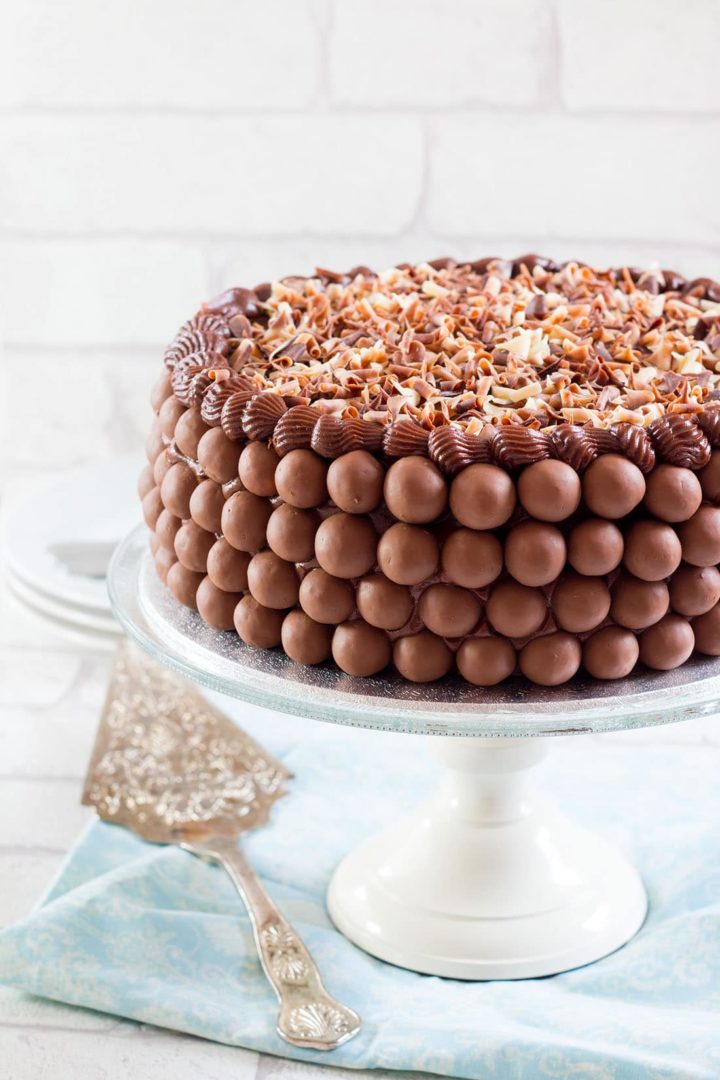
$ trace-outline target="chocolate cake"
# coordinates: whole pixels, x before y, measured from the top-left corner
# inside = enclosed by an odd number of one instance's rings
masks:
[[[140,489],[158,573],[179,603],[195,608],[210,627],[235,633],[254,648],[280,648],[299,665],[332,662],[351,676],[368,677],[391,667],[414,683],[441,679],[454,669],[471,684],[493,686],[516,672],[541,685],[564,684],[582,668],[596,679],[623,679],[639,664],[662,671],[682,665],[694,651],[720,656],[720,424],[720,285],[708,279],[687,280],[671,271],[608,270],[530,256],[459,264],[447,259],[375,273],[363,267],[230,290],[200,308],[170,343],[151,399],[155,412]]]

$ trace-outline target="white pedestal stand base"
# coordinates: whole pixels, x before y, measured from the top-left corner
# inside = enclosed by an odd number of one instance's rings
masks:
[[[449,771],[437,794],[405,821],[369,839],[344,859],[331,880],[328,895],[329,912],[338,929],[362,949],[388,962],[423,973],[472,980],[531,978],[553,974],[595,961],[625,944],[640,928],[647,910],[647,897],[637,871],[612,846],[575,825],[526,788],[526,772],[546,755],[548,739],[483,739],[430,737],[431,750]]]

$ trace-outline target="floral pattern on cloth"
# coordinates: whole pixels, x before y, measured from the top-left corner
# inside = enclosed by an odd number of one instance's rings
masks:
[[[650,914],[639,934],[624,948],[593,965],[549,978],[511,982],[470,983],[424,976],[380,963],[353,946],[331,926],[323,900],[332,869],[347,850],[417,801],[435,780],[435,767],[425,755],[421,740],[407,736],[339,729],[257,713],[242,716],[242,725],[283,759],[296,776],[289,795],[274,808],[270,824],[246,837],[246,850],[273,897],[313,951],[331,992],[358,1010],[365,1024],[359,1036],[330,1055],[290,1047],[275,1034],[276,1003],[259,967],[246,914],[226,874],[178,849],[147,845],[118,826],[93,823],[79,841],[41,905],[24,920],[0,933],[0,982],[29,993],[280,1056],[349,1067],[422,1071],[477,1080],[529,1077],[552,1080],[717,1080],[720,1074],[720,791],[716,751],[704,746],[633,744],[605,739],[572,738],[551,757],[538,779],[575,818],[626,850],[639,866],[650,895]]]

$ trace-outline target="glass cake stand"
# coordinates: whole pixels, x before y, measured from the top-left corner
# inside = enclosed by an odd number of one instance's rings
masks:
[[[533,791],[527,775],[547,754],[551,736],[611,731],[673,722],[717,711],[720,704],[720,661],[697,659],[670,673],[638,673],[616,684],[577,679],[570,686],[547,689],[511,681],[495,689],[474,688],[452,677],[436,685],[407,684],[393,674],[358,680],[328,666],[313,668],[296,665],[280,652],[248,648],[233,634],[210,630],[195,613],[178,604],[156,577],[143,526],[119,545],[108,572],[112,609],[129,636],[161,662],[210,689],[275,710],[334,723],[428,736],[429,749],[446,770],[438,791],[411,814],[350,852],[336,870],[328,890],[328,909],[335,924],[350,940],[376,957],[419,972],[464,979],[514,979],[549,975],[595,961],[626,943],[642,925],[647,909],[647,896],[635,867],[601,838],[576,825]]]

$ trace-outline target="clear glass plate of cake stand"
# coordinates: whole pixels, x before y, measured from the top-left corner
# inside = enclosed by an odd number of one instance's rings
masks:
[[[255,650],[244,645],[235,634],[212,631],[196,614],[177,603],[156,576],[145,527],[139,527],[119,545],[109,569],[108,584],[113,611],[129,636],[158,660],[207,688],[278,711],[344,725],[425,736],[432,754],[446,770],[440,788],[418,808],[348,854],[332,876],[327,904],[335,925],[353,942],[383,960],[421,972],[465,979],[514,979],[553,974],[597,960],[626,943],[641,927],[648,902],[640,877],[628,859],[598,835],[580,828],[534,791],[526,778],[554,741],[543,736],[597,733],[668,723],[717,712],[720,705],[720,660],[698,658],[669,673],[641,671],[617,683],[578,678],[565,687],[539,688],[517,679],[493,689],[474,688],[453,677],[438,684],[412,685],[391,674],[357,680],[327,665],[311,668],[296,665],[278,650]]]

